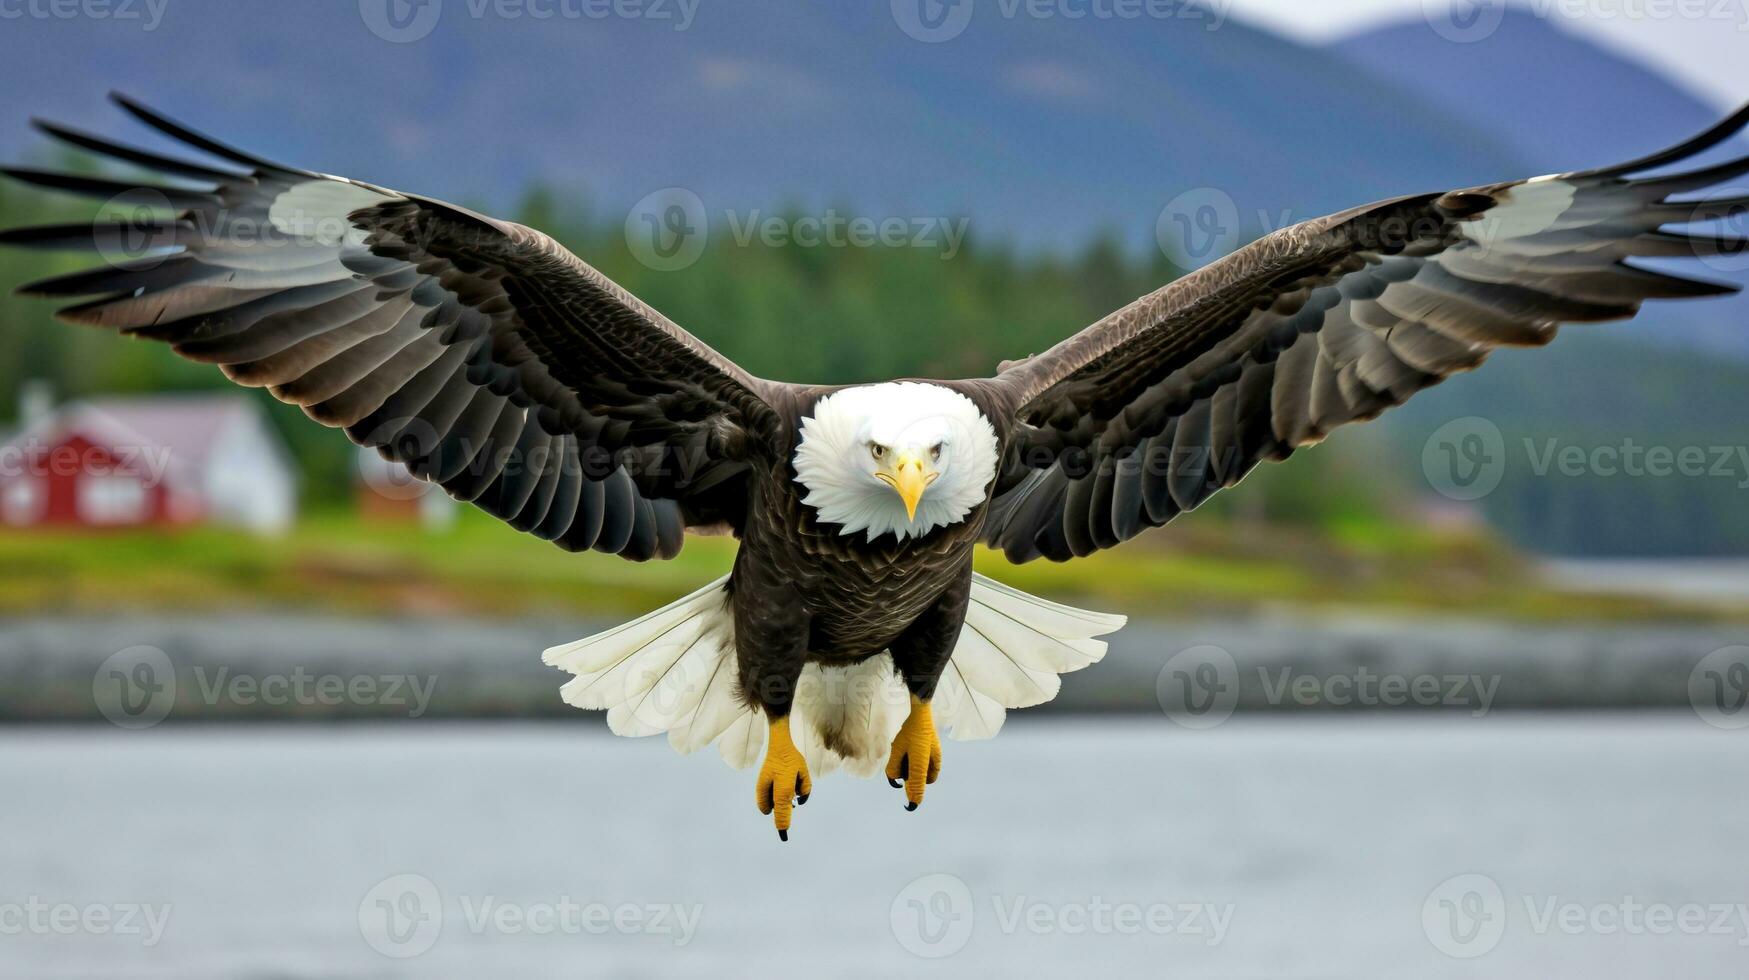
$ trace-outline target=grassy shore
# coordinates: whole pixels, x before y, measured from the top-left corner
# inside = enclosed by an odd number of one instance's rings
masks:
[[[662,604],[729,570],[736,543],[728,538],[692,538],[676,561],[635,564],[599,554],[569,554],[468,511],[453,528],[431,533],[409,524],[365,524],[348,513],[309,517],[288,535],[264,538],[213,528],[141,532],[0,532],[0,614],[59,613],[121,614],[147,610],[285,609],[351,613],[444,613],[501,616],[532,614],[623,616]],[[1022,589],[1087,605],[1142,615],[1245,614],[1274,609],[1427,612],[1534,620],[1698,619],[1749,618],[1747,613],[1644,599],[1575,595],[1541,587],[1530,565],[1489,539],[1473,534],[1369,523],[1317,532],[1206,521],[1155,532],[1116,550],[1067,564],[1012,565],[997,553],[979,552],[978,570]]]

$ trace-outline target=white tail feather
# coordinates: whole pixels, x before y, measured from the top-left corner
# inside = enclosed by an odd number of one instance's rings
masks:
[[[739,697],[732,617],[725,600],[726,575],[680,600],[612,630],[544,651],[543,661],[576,675],[561,687],[562,698],[577,707],[607,711],[610,730],[619,735],[642,736],[667,732],[671,746],[685,755],[716,742],[725,761],[739,769],[758,763],[766,738],[764,718]],[[965,626],[933,701],[936,724],[956,740],[988,738],[1000,731],[1007,710],[1051,701],[1060,690],[1060,675],[1101,660],[1107,644],[1095,638],[1123,627],[1125,617],[1087,611],[1036,598],[975,574]],[[798,683],[790,729],[814,776],[842,767],[857,775],[870,776],[884,769],[887,749],[908,712],[908,695],[885,653],[843,668],[807,664]]]

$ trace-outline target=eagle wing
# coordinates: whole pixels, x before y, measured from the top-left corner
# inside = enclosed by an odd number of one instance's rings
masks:
[[[267,388],[272,395],[516,527],[571,550],[593,549],[640,560],[677,554],[687,527],[740,525],[745,509],[746,453],[781,424],[767,397],[782,387],[756,379],[536,230],[421,197],[273,163],[220,144],[121,96],[120,106],[160,132],[245,169],[237,172],[165,157],[40,121],[36,125],[57,139],[183,182],[160,186],[11,168],[3,172],[27,183],[109,200],[140,214],[124,222],[21,229],[0,233],[0,243],[38,248],[99,250],[109,265],[20,287],[23,294],[89,298],[57,312],[59,317],[168,343],[183,357],[216,364],[236,383]]]
[[[1749,207],[1749,200],[1673,201],[1749,171],[1749,157],[1677,175],[1631,176],[1684,160],[1728,139],[1749,123],[1747,106],[1708,132],[1671,149],[1613,167],[1384,201],[1276,231],[1124,307],[1040,355],[1006,366],[990,384],[1015,410],[1015,422],[986,530],[986,541],[1015,560],[1063,560],[1111,547],[1198,505],[1215,491],[1235,484],[1261,460],[1279,460],[1346,423],[1367,420],[1456,372],[1474,369],[1497,347],[1546,345],[1560,323],[1631,318],[1645,299],[1710,296],[1738,289],[1630,265],[1627,259],[1734,255],[1749,242],[1661,226],[1699,222]]]

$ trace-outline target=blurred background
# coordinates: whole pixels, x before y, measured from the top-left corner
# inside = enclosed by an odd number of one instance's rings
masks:
[[[1601,976],[1739,976],[1749,942],[1749,789],[1749,304],[1738,298],[1651,307],[1633,323],[1569,326],[1550,350],[1508,351],[1369,425],[1346,430],[1116,551],[1062,566],[979,556],[979,570],[1024,590],[1132,617],[1104,660],[986,742],[947,742],[944,776],[915,815],[882,783],[825,778],[781,849],[750,802],[751,774],[607,734],[601,718],[565,707],[539,650],[640,615],[727,571],[735,542],[695,538],[668,564],[566,554],[453,503],[286,407],[157,347],[51,321],[47,303],[0,297],[0,741],[0,976],[718,976],[785,967],[854,977],[1116,970],[1182,976],[1547,976],[1558,964]],[[1739,3],[1209,0],[905,0],[835,5],[697,0],[341,0],[296,5],[196,0],[0,0],[0,159],[90,173],[107,165],[51,147],[27,126],[33,114],[162,149],[102,98],[116,88],[227,142],[277,160],[454,201],[539,228],[760,376],[818,382],[987,374],[1266,231],[1384,197],[1618,162],[1687,138],[1749,99],[1749,6]],[[5,183],[0,227],[83,220],[80,201]],[[0,285],[83,268],[82,258],[4,253]],[[1690,271],[1742,283],[1749,255],[1724,255]]]

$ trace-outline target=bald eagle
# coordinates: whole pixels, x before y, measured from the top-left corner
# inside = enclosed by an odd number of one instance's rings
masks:
[[[134,221],[5,231],[10,246],[107,250],[132,235],[137,258],[20,287],[26,295],[86,298],[57,315],[155,341],[279,398],[520,530],[560,545],[642,560],[675,556],[689,530],[733,533],[741,542],[731,574],[631,624],[546,651],[545,661],[574,675],[561,689],[568,703],[605,712],[619,735],[665,734],[682,753],[714,744],[739,768],[760,759],[755,799],[784,839],[817,774],[836,768],[885,776],[915,810],[942,768],[938,729],[966,739],[993,736],[1008,709],[1050,701],[1064,674],[1097,661],[1122,619],[1039,600],[972,573],[972,549],[981,542],[1017,562],[1085,556],[1167,523],[1249,472],[1481,363],[1496,347],[1546,345],[1562,322],[1630,318],[1645,299],[1719,295],[1736,289],[1629,263],[1629,259],[1732,255],[1747,243],[1701,230],[1666,230],[1749,202],[1675,200],[1749,171],[1749,157],[1679,174],[1645,175],[1718,145],[1749,124],[1749,106],[1688,143],[1618,166],[1387,200],[1278,230],[1124,307],[1051,348],[981,378],[828,386],[765,381],[734,364],[538,231],[424,197],[274,163],[217,142],[120,95],[114,101],[145,124],[214,158],[213,164],[176,159],[40,121],[51,137],[177,180],[159,184],[8,168],[9,176],[36,186],[158,207]]]

